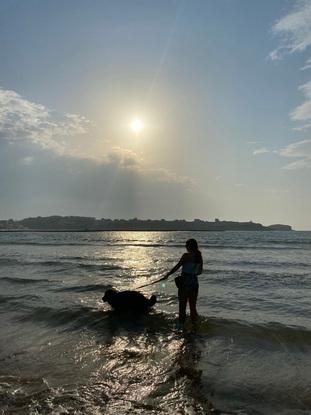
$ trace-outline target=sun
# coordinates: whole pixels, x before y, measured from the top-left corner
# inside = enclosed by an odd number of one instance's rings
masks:
[[[142,120],[137,118],[135,119],[133,119],[130,125],[131,130],[136,134],[139,134],[144,128],[144,124]]]

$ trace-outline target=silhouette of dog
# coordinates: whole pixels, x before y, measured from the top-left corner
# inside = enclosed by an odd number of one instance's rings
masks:
[[[148,311],[156,302],[156,296],[152,295],[149,300],[142,294],[136,291],[120,291],[120,292],[110,289],[105,292],[105,294],[102,298],[103,302],[107,302],[113,308],[118,311],[131,311],[139,313],[144,313]]]

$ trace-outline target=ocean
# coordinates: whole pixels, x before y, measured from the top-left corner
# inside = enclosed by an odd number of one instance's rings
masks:
[[[246,415],[311,414],[311,232],[270,232],[4,232],[0,233],[0,414],[119,414],[202,414],[217,413]],[[158,301],[150,314],[138,317],[116,314],[101,299],[106,289],[113,287],[119,290],[131,289],[154,280],[173,267],[185,250],[185,242],[190,236],[197,239],[204,258],[204,272],[199,277],[198,311],[201,316],[196,329],[188,321],[184,330],[179,330],[176,324],[178,305],[174,276],[165,282],[140,289],[146,296],[157,294]]]

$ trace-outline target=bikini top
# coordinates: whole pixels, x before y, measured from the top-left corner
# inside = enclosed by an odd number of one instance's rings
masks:
[[[182,272],[187,274],[194,275],[200,275],[202,272],[202,263],[188,262],[187,262],[182,265]]]

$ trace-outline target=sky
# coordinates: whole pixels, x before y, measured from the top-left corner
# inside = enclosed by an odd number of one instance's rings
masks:
[[[236,0],[69,0],[65,2],[58,0],[0,0],[0,219],[19,219],[30,216],[77,215],[101,218],[184,219],[256,221],[264,224],[285,223],[298,230],[311,230],[311,0],[266,0],[262,1]]]

